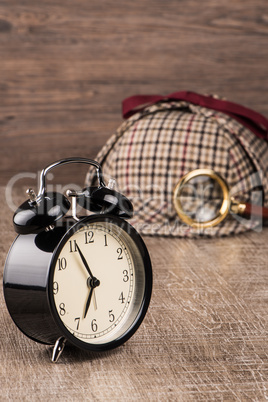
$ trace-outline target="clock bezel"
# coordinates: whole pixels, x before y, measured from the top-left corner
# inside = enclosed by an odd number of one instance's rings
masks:
[[[118,217],[112,215],[94,214],[81,219],[72,226],[65,234],[60,241],[52,256],[49,269],[47,290],[48,294],[49,305],[53,319],[54,319],[62,334],[70,343],[84,350],[99,351],[109,350],[118,347],[124,343],[136,332],[143,320],[149,307],[152,291],[152,269],[150,257],[146,246],[143,240],[134,227],[124,220]],[[64,246],[73,235],[76,232],[85,226],[89,223],[97,223],[102,222],[111,223],[117,226],[127,233],[135,244],[143,262],[144,274],[144,290],[139,310],[127,329],[119,336],[115,339],[104,343],[96,343],[84,342],[72,334],[64,324],[59,315],[56,307],[53,292],[53,279],[56,262]]]

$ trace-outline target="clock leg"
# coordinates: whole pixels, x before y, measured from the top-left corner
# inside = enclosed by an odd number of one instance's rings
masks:
[[[55,363],[57,362],[64,348],[66,341],[67,340],[63,337],[61,337],[57,339],[54,346],[51,359],[52,362]]]

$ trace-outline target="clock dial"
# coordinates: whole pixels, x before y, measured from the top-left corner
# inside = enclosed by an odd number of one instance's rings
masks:
[[[52,285],[53,302],[59,319],[69,333],[76,339],[89,344],[100,344],[112,342],[122,336],[132,325],[139,313],[143,302],[145,283],[144,265],[142,257],[132,237],[121,227],[111,222],[105,220],[92,222],[78,226],[71,236],[67,236],[54,261]]]

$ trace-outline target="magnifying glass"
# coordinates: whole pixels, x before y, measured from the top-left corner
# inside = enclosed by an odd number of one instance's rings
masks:
[[[217,225],[225,219],[230,212],[245,216],[250,216],[254,215],[268,219],[268,208],[241,202],[231,197],[228,185],[222,177],[211,169],[197,169],[188,173],[181,178],[174,190],[173,197],[173,204],[181,220],[191,227],[200,228],[207,228]]]

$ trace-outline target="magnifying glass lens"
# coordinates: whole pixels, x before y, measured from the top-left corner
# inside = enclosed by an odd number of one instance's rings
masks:
[[[181,204],[182,212],[186,215],[191,219],[197,222],[202,223],[210,221],[216,218],[218,215],[222,205],[224,197],[223,191],[220,185],[215,179],[205,175],[201,175],[192,178],[185,183],[181,188],[179,194],[179,199]]]

